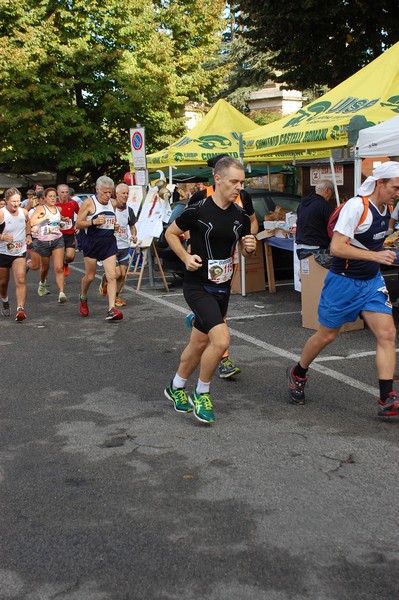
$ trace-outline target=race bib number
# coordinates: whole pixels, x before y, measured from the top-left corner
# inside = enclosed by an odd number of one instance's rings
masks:
[[[57,234],[61,234],[60,229],[58,222],[57,224],[51,224],[40,227],[40,235],[44,236],[49,235]]]
[[[213,282],[218,284],[227,282],[232,278],[233,272],[233,267],[232,258],[221,260],[208,260],[208,279]]]
[[[117,237],[123,239],[127,239],[128,235],[127,234],[127,228],[123,226],[120,226],[120,227],[117,233],[116,232]]]
[[[23,241],[19,241],[17,242],[11,242],[7,244],[7,251],[12,254],[20,254],[24,245],[24,243]]]
[[[115,225],[115,216],[105,216],[105,223],[97,227],[100,229],[113,230]]]
[[[61,229],[66,229],[64,230],[70,229],[73,227],[73,223],[71,219],[69,217],[62,221],[61,221],[60,225]]]

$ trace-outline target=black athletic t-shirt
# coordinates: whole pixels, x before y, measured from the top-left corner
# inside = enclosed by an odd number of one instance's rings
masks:
[[[213,286],[230,287],[232,272],[232,257],[238,240],[244,236],[250,234],[250,220],[243,208],[233,203],[225,209],[220,209],[211,196],[192,205],[188,205],[180,216],[175,221],[177,226],[184,231],[190,231],[191,254],[196,254],[200,256],[203,262],[201,267],[196,271],[185,271],[185,283],[205,283]]]
[[[240,192],[241,201],[245,212],[251,217],[255,212],[253,206],[252,200],[250,195],[247,191],[242,189]],[[195,203],[206,198],[206,190],[200,190],[202,191],[195,192],[188,201],[188,206]]]

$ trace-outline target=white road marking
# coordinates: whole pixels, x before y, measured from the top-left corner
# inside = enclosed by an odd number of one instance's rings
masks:
[[[255,314],[251,315],[239,316],[229,316],[227,320],[229,321],[236,320],[254,319],[255,318],[269,317],[286,315],[295,314],[299,314],[301,313],[300,309],[299,311],[292,311],[273,313]]]
[[[360,381],[329,368],[321,365],[316,360],[312,364],[312,370],[320,373],[356,389],[370,394],[375,397],[379,397],[379,392],[378,388],[370,386]],[[230,334],[248,343],[261,348],[275,355],[293,362],[298,362],[299,356],[289,351],[267,343],[261,340],[229,327]],[[186,315],[188,311],[188,307],[180,307],[160,297],[156,297],[141,290],[137,294],[182,314]],[[134,287],[126,285],[124,289],[137,293]],[[84,274],[84,270],[73,265],[74,269]],[[100,279],[99,275],[95,276]]]
[[[325,362],[339,360],[348,360],[360,358],[370,356],[375,356],[376,352],[374,351],[367,351],[369,352],[365,352],[350,354],[346,356],[332,356],[320,357],[316,358],[314,362]],[[395,350],[398,354],[399,348]]]

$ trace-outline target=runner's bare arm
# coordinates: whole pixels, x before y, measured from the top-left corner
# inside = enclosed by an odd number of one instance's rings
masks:
[[[92,198],[87,198],[82,204],[79,211],[76,221],[75,226],[78,230],[83,229],[90,227],[92,225],[99,225],[105,222],[105,218],[103,214],[93,220],[91,216],[95,214],[95,208]]]
[[[46,214],[45,210],[42,205],[39,205],[35,210],[32,215],[31,214],[30,221],[31,227],[35,227],[34,226],[39,224],[40,223],[46,218]]]
[[[387,249],[379,251],[373,251],[356,247],[349,244],[350,238],[345,235],[335,231],[330,246],[330,253],[334,256],[351,260],[365,260],[379,263],[380,264],[392,264],[396,259],[396,254],[394,251]]]

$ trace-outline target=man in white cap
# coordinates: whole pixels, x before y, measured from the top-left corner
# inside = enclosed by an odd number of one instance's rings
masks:
[[[358,196],[352,198],[343,206],[334,229],[330,250],[334,258],[323,287],[318,310],[319,329],[306,343],[297,365],[287,370],[289,385],[289,397],[292,404],[301,405],[305,403],[304,389],[307,381],[307,371],[312,362],[328,344],[334,341],[342,325],[356,320],[359,315],[364,319],[377,340],[376,359],[380,393],[378,416],[390,417],[399,414],[399,397],[393,390],[393,379],[396,361],[395,339],[396,331],[392,315],[392,306],[384,280],[380,272],[380,265],[390,265],[396,260],[396,252],[382,247],[387,233],[390,215],[388,206],[392,206],[399,194],[399,162],[388,161],[378,166],[358,190]],[[368,198],[368,209],[366,219],[362,219],[366,198]]]

